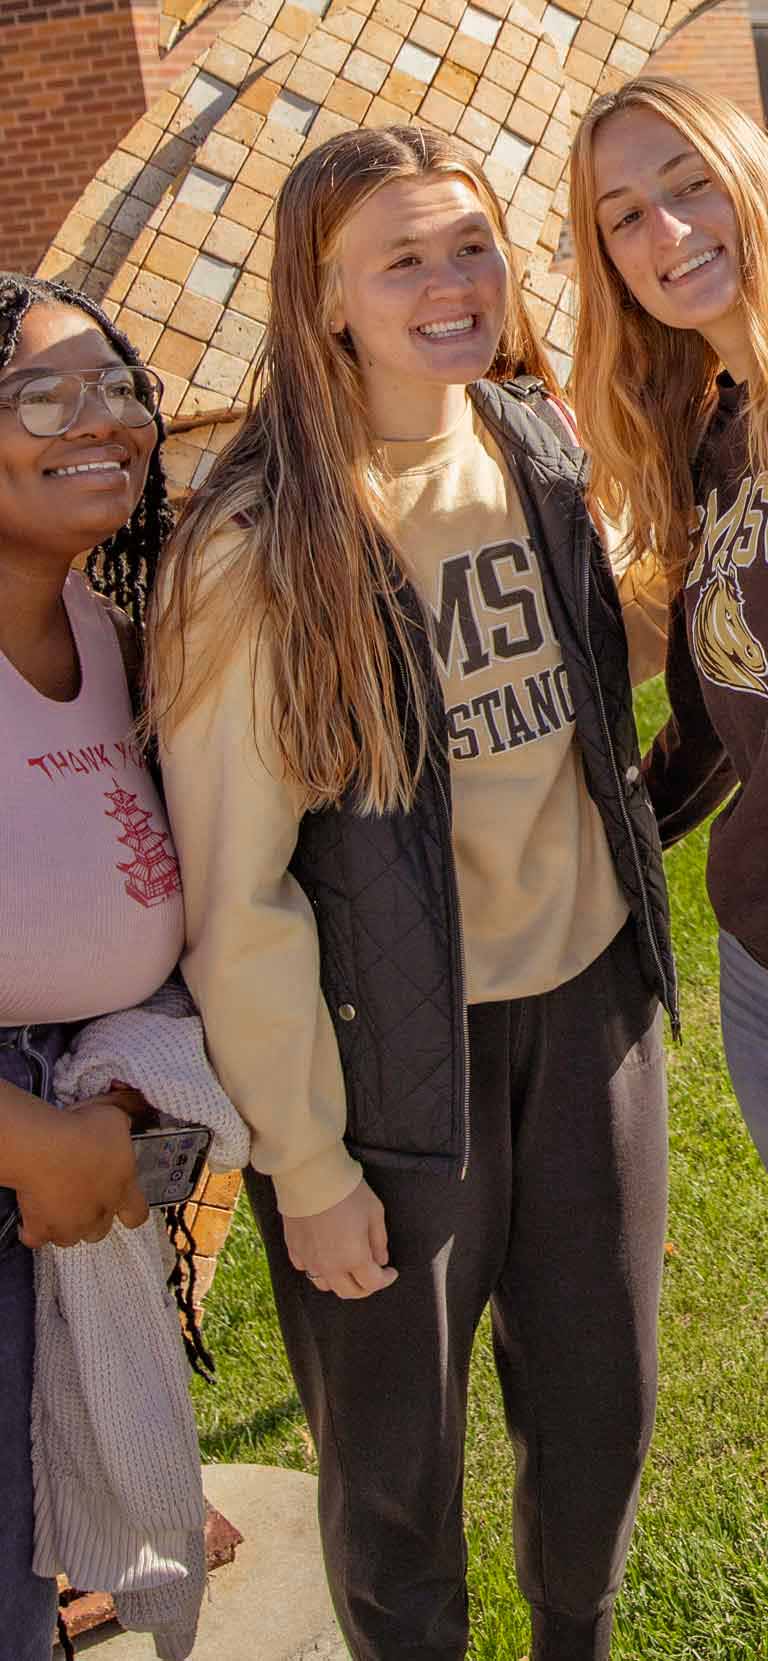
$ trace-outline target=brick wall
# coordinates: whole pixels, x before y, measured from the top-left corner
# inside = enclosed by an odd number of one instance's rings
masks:
[[[123,0],[0,0],[0,106],[3,116],[0,156],[0,269],[34,270],[67,213],[99,168],[148,106],[212,41],[220,29],[241,12],[243,0],[223,0],[162,59],[157,55],[158,3],[138,4]]]
[[[717,92],[734,100],[762,126],[764,119],[751,27],[749,0],[722,0],[721,4],[695,16],[675,32],[653,56],[649,65],[655,72],[686,81],[704,91]]]

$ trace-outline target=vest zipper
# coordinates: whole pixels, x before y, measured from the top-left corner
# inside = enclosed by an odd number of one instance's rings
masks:
[[[673,1038],[680,1039],[680,1022],[676,981],[670,985],[662,960],[634,829],[627,809],[612,738],[607,718],[597,663],[591,641],[589,618],[589,557],[583,560],[583,617],[585,636],[591,670],[597,694],[598,709],[611,763],[617,794],[639,881],[645,922],[653,954],[670,1017]],[[585,535],[588,541],[590,534],[589,521],[585,518]]]
[[[466,1177],[469,1164],[471,1141],[470,1098],[470,1058],[469,1029],[466,996],[466,962],[463,926],[451,834],[451,813],[442,779],[433,761],[432,768],[443,807],[447,832],[451,877],[449,888],[451,904],[451,921],[454,927],[454,936],[458,940],[460,960],[463,1069],[461,1098],[462,1106],[462,1131],[463,1141],[459,1180],[463,1182]]]

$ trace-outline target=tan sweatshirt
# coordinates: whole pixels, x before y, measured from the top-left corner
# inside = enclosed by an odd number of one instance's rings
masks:
[[[290,1216],[312,1215],[343,1199],[357,1184],[361,1170],[342,1144],[346,1115],[344,1085],[333,1027],[320,989],[318,945],[312,908],[287,870],[296,842],[303,806],[299,792],[285,780],[268,722],[272,691],[270,657],[263,632],[257,662],[258,751],[252,727],[253,661],[248,643],[240,645],[217,683],[163,745],[162,756],[169,816],[182,871],[187,941],[181,966],[202,1014],[210,1055],[227,1093],[252,1128],[251,1164],[273,1177],[280,1209]],[[646,664],[654,658],[655,623],[649,630],[642,606],[634,600],[630,620],[638,623]],[[241,545],[241,532],[216,537],[208,552],[208,566],[226,564],[227,548]],[[654,673],[663,663],[663,631],[659,632],[658,658],[649,671]],[[190,643],[190,652],[206,651],[204,638]],[[510,956],[517,951],[515,931],[510,929]],[[507,813],[507,843],[515,825]],[[614,914],[619,922],[623,914],[620,901]],[[603,912],[603,933],[612,926]]]

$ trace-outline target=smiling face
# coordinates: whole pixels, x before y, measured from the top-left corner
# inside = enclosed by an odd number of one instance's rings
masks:
[[[87,395],[73,427],[57,437],[37,438],[26,432],[13,408],[0,408],[0,558],[40,554],[67,561],[99,544],[129,519],[144,489],[149,462],[158,438],[156,424],[129,429],[111,414],[95,388]],[[0,398],[7,397],[31,371],[77,372],[86,376],[123,362],[96,322],[73,306],[36,304],[25,315],[20,340],[10,365],[0,373]]]
[[[337,260],[341,300],[330,324],[336,334],[347,328],[354,345],[375,432],[381,437],[428,436],[441,423],[445,389],[462,388],[486,373],[493,360],[506,315],[508,274],[506,264],[479,196],[464,176],[435,173],[397,180],[382,187],[349,217],[342,234]]]
[[[739,236],[735,213],[729,195],[698,152],[676,127],[650,109],[637,107],[606,118],[597,128],[593,149],[597,222],[605,251],[638,304],[660,322],[676,329],[696,330],[709,341],[730,368],[735,357],[740,361],[748,340],[740,306],[741,280]]]

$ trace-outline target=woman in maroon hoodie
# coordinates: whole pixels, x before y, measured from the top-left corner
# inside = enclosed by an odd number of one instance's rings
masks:
[[[571,163],[572,221],[583,297],[575,355],[575,398],[582,437],[594,456],[593,492],[611,516],[627,515],[631,550],[636,556],[655,544],[669,572],[674,596],[666,672],[672,714],[645,761],[646,781],[666,846],[685,834],[728,796],[710,834],[708,891],[720,926],[722,1023],[727,1059],[736,1093],[758,1150],[768,1165],[768,884],[764,849],[768,794],[768,202],[768,138],[742,111],[725,100],[664,79],[641,78],[596,101],[580,124]]]

